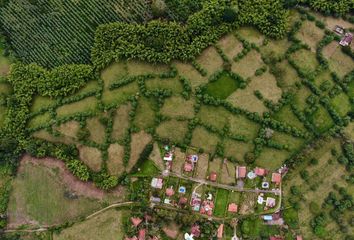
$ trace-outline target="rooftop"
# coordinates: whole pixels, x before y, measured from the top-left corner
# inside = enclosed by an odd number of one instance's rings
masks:
[[[228,212],[236,213],[238,210],[238,205],[234,203],[230,203],[228,206]]]
[[[245,178],[247,173],[247,170],[245,166],[237,166],[236,171],[236,178]]]
[[[280,173],[273,173],[272,176],[272,182],[278,184],[280,184],[281,180],[281,178],[282,178]]]

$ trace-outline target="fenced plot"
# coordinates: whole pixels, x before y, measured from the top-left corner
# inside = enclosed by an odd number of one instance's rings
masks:
[[[82,100],[61,106],[56,110],[58,117],[68,116],[73,115],[79,113],[87,112],[96,110],[97,103],[97,99],[94,97],[89,97]]]
[[[182,143],[186,134],[188,130],[188,122],[186,121],[178,121],[174,119],[166,121],[165,121],[160,124],[156,129],[156,133],[163,139],[167,139],[173,142],[180,143]]]
[[[262,67],[264,64],[261,58],[261,55],[255,50],[251,50],[247,55],[240,60],[233,64],[232,69],[233,72],[238,74],[244,78],[245,79],[254,76],[256,70]]]
[[[295,36],[303,42],[310,46],[312,51],[315,51],[316,49],[317,43],[323,38],[324,34],[324,32],[316,26],[314,22],[308,21],[304,21],[302,24],[302,26],[299,31]]]
[[[231,60],[239,53],[242,51],[243,47],[242,43],[238,40],[236,38],[233,34],[229,34],[219,40],[218,45],[223,51],[227,57]]]
[[[260,91],[264,98],[270,100],[275,103],[280,99],[282,94],[282,90],[277,86],[277,84],[276,80],[274,76],[268,72],[267,72],[259,76],[253,77],[248,87],[249,88]]]
[[[98,116],[93,118],[87,120],[87,129],[89,130],[90,134],[90,135],[89,139],[99,144],[101,144],[104,142],[105,136],[105,128],[101,123]]]
[[[111,144],[108,149],[108,157],[107,166],[109,174],[117,176],[121,175],[124,171],[125,169],[123,160],[124,154],[124,147],[118,144]]]
[[[190,80],[192,88],[194,89],[198,86],[199,86],[208,82],[208,78],[207,77],[203,77],[191,64],[188,64],[180,62],[174,62],[174,64],[176,67],[178,71],[179,75],[185,77]]]
[[[111,136],[113,140],[121,140],[124,136],[129,126],[129,113],[131,110],[131,105],[129,104],[124,104],[126,105],[122,105],[116,110],[113,121],[113,129],[112,134]]]
[[[294,137],[288,134],[280,132],[275,131],[271,139],[272,140],[278,143],[288,146],[289,150],[289,151],[293,152],[297,150],[302,147],[305,142],[305,140],[301,138]]]
[[[262,55],[264,55],[267,57],[280,57],[284,56],[284,55],[291,44],[290,43],[287,39],[284,39],[280,40],[271,40],[265,45],[264,45],[260,48]]]
[[[326,131],[334,125],[334,123],[331,117],[326,109],[323,108],[325,107],[320,106],[310,117],[310,119],[318,131],[322,133]]]
[[[330,69],[338,74],[338,76],[343,77],[348,73],[353,70],[354,62],[349,56],[343,53],[339,47],[334,51],[334,52],[329,59],[329,63]]]
[[[30,110],[32,111],[30,112],[36,112],[43,108],[47,108],[54,105],[56,102],[57,101],[48,97],[36,96],[35,96],[32,102]]]
[[[173,96],[170,98],[166,99],[162,108],[160,111],[161,114],[171,117],[178,117],[193,118],[194,114],[194,105],[195,101],[193,99],[187,100],[179,96]]]
[[[203,149],[207,152],[210,153],[214,153],[215,151],[216,146],[219,140],[219,138],[218,136],[214,134],[209,132],[203,128],[201,127],[197,127],[193,132],[193,134],[191,144],[192,146]]]
[[[80,158],[90,169],[96,172],[100,171],[102,166],[102,159],[101,152],[99,149],[91,147],[80,145],[78,147]]]
[[[73,144],[77,143],[70,137],[61,136],[59,137],[55,137],[47,131],[45,130],[41,130],[33,133],[33,137],[37,138],[51,142],[56,143]]]

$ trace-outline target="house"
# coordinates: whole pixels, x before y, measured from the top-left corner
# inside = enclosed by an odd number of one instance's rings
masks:
[[[145,240],[146,233],[146,229],[140,229],[138,235],[138,240]]]
[[[192,196],[190,204],[192,207],[194,211],[198,211],[200,210],[201,200],[200,195],[196,193],[192,193]]]
[[[247,171],[246,167],[244,166],[237,166],[236,171],[236,177],[237,179],[244,178],[246,177]]]
[[[267,197],[266,202],[266,206],[271,208],[275,206],[276,204],[276,199],[271,197]]]
[[[302,236],[301,235],[297,235],[296,238],[296,240],[303,240]]]
[[[193,165],[191,163],[187,162],[185,162],[184,166],[184,170],[185,172],[189,172],[193,171]]]
[[[196,237],[200,237],[201,232],[200,230],[200,226],[196,224],[192,226],[191,229],[191,234]]]
[[[238,209],[238,205],[237,205],[234,203],[230,203],[228,206],[228,212],[235,213],[237,213]]]
[[[161,201],[161,199],[160,198],[151,196],[150,199],[151,202],[154,203],[160,203]]]
[[[265,169],[263,168],[256,167],[254,171],[254,173],[258,176],[265,176],[267,173]]]
[[[353,35],[350,33],[346,33],[345,35],[341,40],[339,44],[342,46],[349,46],[351,43],[353,39]]]
[[[217,230],[217,237],[218,239],[222,239],[223,238],[224,224],[220,224],[220,225]]]
[[[168,188],[166,190],[166,196],[170,197],[174,195],[175,192],[174,191],[172,187]]]
[[[280,173],[272,173],[272,182],[278,185],[279,183],[280,185],[281,181],[282,178]]]
[[[284,238],[279,236],[280,237],[274,236],[272,236],[268,239],[271,240],[284,240]]]
[[[164,156],[164,161],[166,161],[171,162],[173,159],[173,153],[171,152],[167,152]]]
[[[159,178],[153,178],[151,182],[151,187],[159,189],[162,189],[163,181],[163,179]]]
[[[130,219],[134,227],[137,227],[143,220],[141,218],[135,217],[131,217],[131,219]]]
[[[179,204],[178,202],[179,206],[184,207],[187,203],[188,199],[185,197],[181,197],[179,200]]]
[[[139,239],[135,236],[131,237],[133,238],[125,237],[125,240],[137,240]]]
[[[209,180],[215,182],[217,179],[217,173],[215,172],[211,172],[209,178]]]
[[[201,203],[200,212],[201,214],[205,214],[209,216],[212,216],[213,210],[215,206],[213,202],[208,200],[204,200],[202,204]]]
[[[342,27],[338,25],[337,24],[333,30],[334,32],[340,35],[343,35],[345,31],[346,30]]]

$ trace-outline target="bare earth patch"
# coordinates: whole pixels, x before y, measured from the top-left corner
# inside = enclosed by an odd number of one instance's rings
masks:
[[[89,139],[97,143],[102,144],[105,138],[105,129],[103,125],[100,122],[98,117],[96,117],[87,120],[87,127],[90,132],[90,136]]]
[[[223,62],[222,58],[220,56],[214,47],[207,47],[209,48],[205,49],[197,59],[197,61],[201,66],[207,70],[208,76],[209,76],[215,72],[219,69],[222,68]]]
[[[182,172],[182,168],[184,164],[186,158],[186,154],[183,152],[182,152],[180,148],[176,148],[175,151],[175,157],[172,163],[172,171],[177,173],[181,173]]]
[[[256,203],[257,194],[253,193],[244,193],[243,196],[243,200],[240,209],[239,213],[243,215],[244,214],[250,214],[254,212],[254,207]]]
[[[242,43],[238,40],[236,38],[233,34],[228,34],[228,35],[222,38],[218,43],[218,44],[225,54],[229,59],[230,60],[232,60],[236,55],[242,51],[243,47]]]
[[[164,168],[164,164],[158,144],[155,142],[153,146],[153,150],[149,157],[156,165],[157,166],[158,166],[160,170],[163,170]]]
[[[111,144],[108,149],[108,158],[107,167],[110,175],[120,175],[123,173],[125,169],[123,160],[124,154],[124,147],[118,144]]]
[[[78,146],[80,158],[84,163],[88,165],[90,169],[97,172],[101,170],[102,161],[101,152],[99,149],[91,147],[80,145]]]
[[[64,123],[59,126],[59,127],[53,129],[55,129],[61,133],[65,136],[72,138],[76,138],[77,133],[78,129],[79,131],[80,125],[77,121],[71,121]]]
[[[205,179],[206,175],[208,171],[209,154],[202,154],[200,156],[199,154],[199,159],[197,165],[196,177],[201,179]]]
[[[140,131],[142,132],[132,134],[131,139],[131,154],[130,159],[128,163],[127,170],[127,172],[130,172],[137,162],[139,156],[145,147],[152,139],[151,135],[148,134],[143,131]]]
[[[251,50],[247,55],[240,60],[233,64],[232,69],[232,71],[238,74],[244,78],[246,79],[246,78],[254,76],[256,70],[260,68],[264,65],[260,55],[257,51],[253,50]]]
[[[123,138],[129,126],[129,113],[131,109],[131,105],[130,104],[126,104],[119,107],[116,111],[114,118],[113,126],[112,137],[115,140],[119,140]]]

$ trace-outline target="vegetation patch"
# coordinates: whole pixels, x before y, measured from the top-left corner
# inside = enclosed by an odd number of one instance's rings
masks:
[[[319,132],[323,133],[324,132],[333,126],[334,123],[331,117],[327,111],[327,110],[322,107],[319,107],[310,117],[310,119],[315,126]]]
[[[111,144],[108,149],[108,158],[107,165],[108,171],[110,175],[120,176],[124,171],[125,170],[123,158],[124,158],[124,147],[118,144]]]
[[[228,158],[233,158],[239,161],[239,162],[243,162],[244,161],[244,157],[247,152],[252,152],[253,150],[253,144],[249,143],[246,143],[238,141],[228,139],[224,141],[224,148],[225,156],[230,157]]]
[[[277,84],[276,80],[274,76],[267,72],[259,76],[257,76],[253,78],[249,84],[248,88],[253,89],[254,91],[258,90],[262,95],[265,99],[270,100],[275,103],[277,103],[279,99],[280,99],[282,95],[282,91],[277,85]]]
[[[291,88],[296,82],[300,82],[301,79],[299,78],[297,73],[295,69],[289,64],[287,60],[283,60],[275,65],[275,69],[272,72],[272,73],[276,78],[279,87],[280,87],[285,90]]]
[[[104,104],[118,104],[116,105],[123,103],[129,99],[129,97],[133,96],[139,92],[139,88],[137,83],[135,82],[128,84],[117,89],[111,90],[113,91],[108,90],[108,89],[103,92],[102,100]]]
[[[145,147],[152,139],[151,135],[148,134],[143,131],[138,132],[140,133],[136,133],[132,134],[131,139],[131,153],[129,161],[126,170],[127,168],[127,172],[130,172],[131,170],[136,164],[138,160],[140,155],[144,149]]]
[[[133,176],[138,177],[147,177],[154,176],[160,173],[159,169],[156,167],[155,163],[151,160],[147,160],[143,162],[138,166],[138,170],[137,172],[133,174]]]
[[[234,163],[231,162],[227,160],[225,161],[224,159],[222,166],[221,179],[221,183],[226,184],[234,184],[236,180],[236,169]]]
[[[41,115],[39,115],[35,117],[30,120],[28,125],[30,128],[34,128],[42,126],[49,123],[51,119],[51,117],[49,113],[45,113]],[[3,106],[4,112],[1,113],[4,113],[5,113],[5,108]],[[5,114],[3,115],[5,118]],[[1,105],[0,108],[2,108]]]
[[[208,83],[206,87],[206,93],[216,98],[222,99],[226,99],[229,96],[240,87],[241,82],[230,76],[230,73],[224,71],[216,80]]]
[[[318,66],[318,62],[314,53],[310,52],[309,50],[301,49],[292,54],[290,58],[293,60],[298,68],[302,69],[303,72],[305,72],[305,74],[311,74],[315,71]]]
[[[239,61],[238,61],[232,65],[232,71],[240,75],[245,79],[254,76],[256,70],[260,68],[264,65],[260,54],[255,50],[251,50],[248,54]]]
[[[80,159],[91,169],[96,172],[100,171],[102,166],[102,161],[101,152],[99,149],[82,145],[78,147],[79,151]]]
[[[229,34],[219,40],[218,45],[223,51],[227,57],[231,60],[238,54],[242,51],[243,47],[242,43],[238,40],[236,38],[233,34]]]
[[[158,143],[155,142],[153,145],[153,150],[150,155],[149,157],[160,170],[163,170],[165,167],[164,162],[161,155],[160,149]]]
[[[156,129],[156,133],[163,139],[167,139],[173,142],[179,143],[183,142],[185,136],[188,130],[188,122],[184,121],[178,121],[173,119],[171,120],[165,121],[160,124]]]
[[[169,71],[169,67],[168,65],[160,64],[152,64],[145,62],[132,60],[127,62],[127,67],[129,75],[137,75],[156,74],[161,74]]]
[[[165,100],[162,108],[160,111],[161,114],[171,117],[176,118],[176,117],[193,118],[194,114],[194,100],[190,99],[191,100],[186,100],[183,98],[179,96],[172,96],[172,97]]]
[[[191,144],[192,146],[200,148],[209,153],[214,153],[216,148],[216,146],[219,140],[218,136],[209,132],[203,128],[201,127],[197,127],[193,132],[193,134]]]
[[[342,117],[346,116],[354,107],[354,106],[351,105],[349,98],[346,94],[342,93],[338,94],[340,95],[336,95],[332,100],[331,98],[331,103],[334,108],[338,114]]]
[[[179,148],[176,148],[175,151],[175,158],[172,165],[172,171],[176,173],[180,173],[182,172],[182,168],[184,164],[186,159],[186,155],[185,152],[181,152],[183,151]]]
[[[111,86],[111,84],[120,80],[120,79],[128,74],[126,63],[127,62],[119,61],[121,62],[117,62],[113,63],[102,71],[101,74],[101,79],[103,80],[105,88],[108,89],[109,86]]]
[[[264,56],[273,58],[276,57],[283,57],[290,46],[291,44],[287,39],[284,39],[280,40],[268,40],[270,41],[260,47],[261,52]]]
[[[53,99],[49,97],[37,96],[35,96],[33,101],[32,102],[31,109],[30,107],[31,112],[36,112],[40,110],[41,109],[48,108],[52,106],[56,103],[56,100]]]
[[[77,102],[76,102],[61,106],[56,110],[57,114],[59,117],[66,116],[74,115],[74,114],[92,111],[95,111],[96,109],[97,103],[97,99],[94,97],[89,97]]]
[[[251,121],[244,116],[242,115],[233,115],[229,117],[230,129],[230,133],[234,135],[238,135],[243,136],[249,141],[253,139],[257,136],[259,127],[260,126]]]
[[[80,127],[79,122],[75,121],[71,121],[64,123],[59,126],[60,127],[54,128],[62,134],[67,137],[74,138],[72,139],[76,138],[77,134],[78,131]]]
[[[209,155],[204,153],[204,154],[199,155],[198,163],[197,164],[196,177],[201,179],[205,179],[208,171]]]
[[[147,80],[146,83],[146,88],[149,90],[167,89],[172,91],[174,93],[181,93],[183,90],[182,84],[180,82],[178,78],[153,78],[155,79]]]
[[[129,104],[124,104],[126,105],[121,105],[116,111],[114,115],[113,123],[112,138],[112,139],[116,140],[120,140],[124,137],[129,126],[129,113],[131,110],[131,105]]]
[[[329,63],[330,69],[338,74],[338,76],[343,77],[348,73],[353,70],[353,66],[354,62],[350,57],[343,53],[339,47],[338,47],[329,59]]]
[[[296,128],[300,130],[305,132],[306,130],[303,123],[298,119],[291,109],[292,108],[288,105],[287,105],[283,107],[274,115],[273,116],[274,119],[287,124]]]
[[[197,62],[207,71],[208,77],[219,69],[221,69],[223,64],[223,60],[222,59],[215,48],[213,47],[209,47],[203,51],[199,57],[197,57]],[[212,58],[212,62],[211,60]]]

